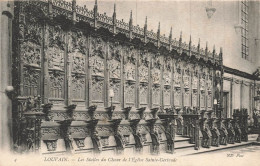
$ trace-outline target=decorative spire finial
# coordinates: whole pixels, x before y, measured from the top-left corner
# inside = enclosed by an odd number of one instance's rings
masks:
[[[114,3],[114,7],[113,18],[114,24],[116,21],[116,3]]]
[[[114,13],[116,13],[116,3],[114,3]]]
[[[144,30],[144,34],[146,37],[147,31],[147,15],[145,19]],[[146,39],[145,38],[145,40],[146,40]]]
[[[169,38],[171,41],[172,37],[172,28],[171,26]]]
[[[131,9],[130,16],[129,25],[133,26],[132,25],[132,21],[133,21],[132,15],[132,11]]]
[[[182,30],[180,33],[180,39],[179,39],[181,43],[182,39]]]
[[[158,32],[160,35],[160,23],[159,21],[158,28]]]
[[[219,60],[222,61],[222,60],[223,56],[222,58],[223,54],[223,49],[224,48],[220,47]]]
[[[190,42],[189,40],[190,47],[192,42],[191,39],[191,34],[190,36]]]

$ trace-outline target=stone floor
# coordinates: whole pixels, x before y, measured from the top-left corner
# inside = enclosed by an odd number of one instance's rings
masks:
[[[236,144],[220,145],[219,147],[215,147],[213,146],[209,148],[201,148],[198,150],[194,150],[194,148],[189,148],[182,150],[175,150],[177,151],[173,154],[163,154],[167,156],[169,155],[178,157],[185,156],[205,155],[218,154],[222,154],[220,153],[227,154],[231,154],[254,153],[259,153],[260,155],[260,143],[257,143],[256,140],[258,135],[257,134],[253,134],[248,136],[248,142],[234,143]]]

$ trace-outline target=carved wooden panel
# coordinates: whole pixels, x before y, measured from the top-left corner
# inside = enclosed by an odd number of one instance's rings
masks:
[[[73,99],[84,100],[85,98],[85,77],[83,76],[73,75],[72,78],[71,90],[72,92],[70,97]]]
[[[29,67],[30,68],[25,67],[23,71],[23,95],[26,96],[36,96],[40,95],[40,71],[38,70],[33,69]]]
[[[182,102],[181,97],[181,89],[179,88],[175,88],[174,93],[174,105],[178,107],[182,106],[181,105],[181,100]]]
[[[140,97],[140,104],[143,105],[147,105],[148,103],[147,94],[148,96],[148,88],[147,84],[141,84],[139,88],[141,89],[139,89]]]
[[[55,46],[56,47],[51,47],[49,50],[49,63],[48,65],[50,70],[53,70],[64,71],[65,67],[64,64],[65,60],[64,59],[64,50],[60,49],[59,47]]]
[[[116,81],[114,81],[110,80],[110,82],[109,89],[113,89],[114,93],[113,102],[116,104],[120,103],[121,99],[120,101],[120,82]]]
[[[109,53],[107,63],[108,63],[109,79],[109,89],[113,89],[114,93],[114,97],[113,100],[114,104],[119,104],[121,101],[121,97],[120,93],[121,89],[120,84],[121,86],[121,65],[122,57],[121,50],[117,42],[112,42],[110,43],[109,44]]]
[[[104,84],[103,80],[95,79],[96,78],[92,79],[91,84],[92,89],[91,94],[93,102],[95,101],[98,102],[102,102],[103,100],[103,98]]]
[[[96,104],[100,104],[100,107],[104,101],[104,90],[105,92],[104,85],[104,75],[105,65],[104,63],[106,50],[105,52],[105,42],[99,37],[96,38],[92,37],[91,39],[90,54],[89,61],[89,65],[91,69],[91,76],[92,74],[91,83],[91,88],[90,93],[92,101],[93,102],[99,102]]]
[[[71,75],[71,79],[69,80],[70,88],[70,94],[69,98],[73,100],[73,101],[77,100],[77,101],[81,100],[85,100],[85,90],[86,82],[85,84],[86,70],[86,49],[87,51],[86,42],[86,38],[80,30],[76,30],[74,31],[70,31],[68,34],[68,59],[70,63],[71,61],[71,69],[69,75]],[[82,103],[77,103],[80,104],[84,104]]]
[[[151,73],[152,89],[152,107],[156,107],[160,106],[160,94],[161,78],[161,71],[162,65],[161,58],[160,54],[156,54],[152,55],[152,60]]]
[[[49,97],[53,99],[55,98],[58,99],[64,99],[65,97],[65,33],[59,25],[54,25],[56,26],[49,26],[48,33],[49,33],[48,58],[49,78]]]
[[[135,68],[136,62],[136,58],[135,51],[130,49],[131,50],[127,50],[124,64],[125,66],[124,70],[125,72],[125,80],[128,81],[135,81],[136,79],[136,68],[135,70],[136,66]]]
[[[22,45],[21,46],[21,52],[22,60],[24,64],[25,65],[26,65],[39,68],[41,67],[41,46],[36,44],[32,42],[26,42]]]
[[[140,105],[145,106],[149,105],[148,104],[148,91],[149,73],[149,54],[144,51],[140,53],[139,63],[138,72],[140,84],[139,87],[139,99]]]
[[[20,52],[21,60],[23,64],[22,71],[21,69],[22,73],[23,80],[21,80],[23,85],[23,90],[21,95],[27,96],[31,96],[40,95],[40,83],[41,73],[40,69],[42,65],[41,61],[42,59],[42,37],[43,37],[42,33],[43,27],[38,21],[35,15],[33,15],[29,13],[31,11],[26,10],[25,13],[25,23],[22,28],[21,26],[20,32],[19,32],[21,36],[24,39],[20,46]]]
[[[149,80],[148,76],[149,64],[149,57],[148,57],[149,55],[147,53],[143,52],[140,54],[139,67],[138,69],[139,73],[139,81],[142,82],[148,82]]]
[[[171,104],[171,100],[170,102],[171,98],[170,94],[171,90],[167,87],[165,87],[163,93],[163,98],[164,106],[168,106],[168,108]]]
[[[52,72],[48,75],[50,76],[49,82],[50,80],[50,85],[49,92],[50,98],[56,98],[60,99],[64,98],[64,74],[62,74],[59,72]]]
[[[135,103],[135,84],[131,84],[127,83],[126,85],[125,83],[125,95],[124,93],[125,97],[125,101],[127,105],[129,105],[133,106]]]
[[[164,84],[163,93],[163,106],[166,107],[170,107],[171,103],[171,87],[172,81],[171,83],[172,75],[172,67],[171,63],[172,59],[171,60],[170,56],[166,56],[165,58],[164,56],[164,61],[163,65],[164,63],[163,72],[163,86]]]

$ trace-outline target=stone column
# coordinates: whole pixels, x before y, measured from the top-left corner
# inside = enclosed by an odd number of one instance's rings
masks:
[[[11,99],[8,98],[5,91],[7,87],[12,85],[11,69],[12,63],[12,29],[13,7],[13,2],[5,1],[4,1],[0,3],[0,11],[1,15],[0,20],[1,24],[0,27],[1,35],[0,50],[1,54],[0,59],[0,79],[1,77],[0,86],[0,122],[1,120],[0,127],[0,149],[4,151],[10,151],[12,146],[12,106]]]

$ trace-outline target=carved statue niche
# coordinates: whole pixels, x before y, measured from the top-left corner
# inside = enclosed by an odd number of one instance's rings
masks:
[[[180,87],[181,85],[181,68],[179,62],[176,62],[175,66],[174,77],[174,86],[176,87]]]
[[[111,42],[113,43],[109,43],[109,48],[110,48],[108,60],[109,75],[110,79],[120,79],[121,77],[121,64],[120,66],[121,58],[121,52],[119,47],[119,43],[117,42]]]
[[[152,72],[152,79],[153,85],[160,85],[161,78],[161,74],[160,70],[162,65],[161,64],[160,58],[161,58],[159,53],[155,55],[153,55],[152,71],[151,74]]]
[[[184,70],[183,77],[184,95],[183,93],[184,97],[184,106],[190,106],[190,66],[188,65],[187,64]]]
[[[149,75],[148,71],[149,67],[149,55],[146,50],[142,51],[141,51],[140,55],[138,71],[139,79],[140,83],[139,90],[139,95],[140,107],[146,107],[148,104],[148,87]]]
[[[190,71],[189,66],[186,66],[185,70],[184,68],[183,79],[183,85],[185,89],[189,89],[190,87]]]
[[[164,77],[163,75],[164,85],[168,86],[166,85],[171,85],[171,62],[172,60],[170,56],[166,56],[165,58],[164,56]]]
[[[204,70],[203,69],[201,74],[200,81],[200,107],[203,108],[205,107],[205,101],[206,93],[205,95],[206,86],[206,82],[205,84],[206,78],[206,74]]]
[[[213,79],[213,74],[212,69],[209,69],[209,71],[207,81],[207,106],[208,108],[212,108],[213,104],[212,102],[213,98],[212,92],[213,88],[213,82],[212,77]]]
[[[171,101],[170,103],[171,98],[171,94],[170,96],[171,90],[171,78],[172,80],[171,73],[171,62],[172,60],[170,56],[166,56],[165,58],[164,56],[164,64],[163,81],[164,85],[163,94],[163,100],[164,104],[163,102],[164,107],[170,107]]]
[[[68,52],[72,53],[75,52],[80,52],[80,53],[85,55],[87,50],[86,43],[86,38],[83,33],[82,31],[78,30],[74,31],[70,31],[69,33]]]
[[[91,49],[90,53],[89,64],[91,68],[92,76],[97,77],[104,77],[104,62],[105,50],[104,45],[105,45],[103,40],[99,37],[95,38],[91,38]]]
[[[138,69],[139,73],[139,79],[141,83],[148,83],[148,74],[149,62],[148,53],[145,52],[147,51],[144,51],[140,53],[140,60]]]
[[[105,47],[105,43],[101,37],[97,37],[91,36],[90,41],[90,47],[89,62],[91,78],[90,98],[93,103],[99,107],[103,107],[104,105],[104,69],[105,71],[104,59],[106,54]]]
[[[119,104],[121,100],[120,97],[120,91],[121,73],[121,54],[120,47],[118,42],[113,42],[109,43],[109,50],[108,61],[109,79],[109,89],[113,89],[114,93],[113,102],[116,106],[116,108],[120,108]]]
[[[125,86],[124,93],[126,106],[135,106],[135,91],[136,73],[136,53],[135,55],[136,51],[135,52],[134,48],[131,47],[126,50],[126,55],[124,63],[125,67],[124,68],[124,75],[125,79],[124,88]]]
[[[125,76],[125,80],[129,83],[131,84],[132,82],[134,83],[136,79],[136,71],[135,67],[136,63],[136,59],[135,55],[136,51],[131,47],[130,48],[126,50],[126,55],[124,63],[125,67],[124,69],[125,71],[124,70]]]
[[[196,65],[193,66],[194,70],[192,74],[192,80],[191,85],[192,83],[191,87],[192,85],[192,105],[193,107],[197,107],[197,104],[198,100],[197,102],[198,94],[198,70]]]

